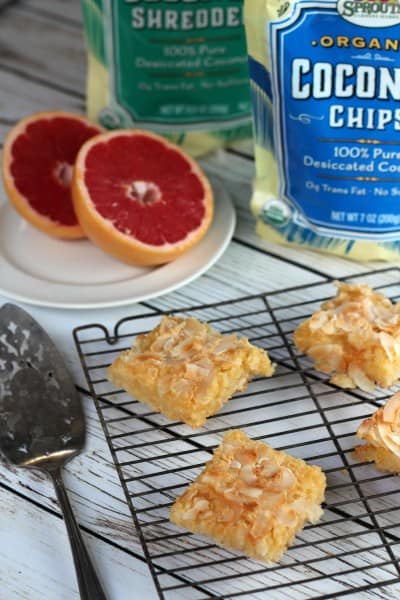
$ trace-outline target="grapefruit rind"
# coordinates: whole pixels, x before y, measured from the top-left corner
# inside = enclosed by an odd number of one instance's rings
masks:
[[[27,221],[38,229],[51,236],[56,238],[69,240],[85,238],[86,236],[82,228],[78,223],[76,226],[67,226],[59,224],[45,216],[39,214],[37,211],[33,210],[27,199],[18,191],[11,173],[12,155],[12,147],[17,138],[23,134],[29,124],[40,120],[51,119],[59,117],[69,119],[74,119],[82,122],[86,125],[96,128],[97,126],[84,117],[79,115],[72,114],[62,111],[52,111],[48,112],[38,112],[23,119],[10,131],[5,140],[3,148],[2,159],[2,173],[5,190],[10,201],[19,214]]]
[[[185,253],[202,239],[211,225],[214,210],[213,205],[213,194],[211,186],[201,168],[176,145],[153,133],[138,129],[133,130],[118,130],[100,134],[84,143],[78,154],[75,164],[72,186],[72,194],[75,212],[84,232],[91,241],[107,253],[122,261],[132,265],[153,266],[164,264],[174,260]],[[101,217],[95,208],[85,183],[85,168],[86,158],[91,148],[100,143],[106,143],[117,136],[131,136],[133,135],[147,136],[154,139],[183,156],[190,163],[192,172],[197,176],[203,186],[204,194],[205,215],[199,228],[191,232],[181,241],[175,244],[164,244],[160,246],[151,246],[117,230],[111,222]]]

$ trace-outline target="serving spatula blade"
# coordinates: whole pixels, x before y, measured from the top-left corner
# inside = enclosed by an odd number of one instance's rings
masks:
[[[19,466],[49,466],[55,455],[61,456],[66,460],[81,451],[85,442],[85,428],[84,415],[80,399],[70,375],[64,365],[64,360],[48,335],[30,315],[15,305],[7,304],[0,309],[0,449],[9,461]]]
[[[47,472],[53,480],[60,506],[63,512],[70,540],[82,600],[106,600],[105,596],[83,542],[62,482],[61,469],[64,464],[83,449],[85,441],[85,420],[80,398],[62,357],[46,332],[27,312],[12,304],[6,304],[0,310],[0,450],[8,461],[19,467],[34,468]]]

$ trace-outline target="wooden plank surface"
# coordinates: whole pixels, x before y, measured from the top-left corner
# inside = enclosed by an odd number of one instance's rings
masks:
[[[1,534],[0,557],[0,600],[78,600],[79,596],[65,526],[61,518],[19,495],[0,484],[0,530]],[[105,590],[109,598],[124,600],[134,591],[134,597],[151,600],[155,600],[156,596],[153,585],[148,575],[147,567],[144,562],[136,559],[128,553],[92,535],[83,532],[86,545],[96,565]]]
[[[108,327],[127,315],[144,315],[153,306],[162,310],[237,298],[250,292],[255,293],[321,281],[325,276],[334,277],[366,272],[377,265],[365,265],[309,251],[282,247],[260,240],[254,232],[254,220],[249,210],[253,165],[248,145],[240,144],[228,153],[222,152],[203,164],[211,172],[229,174],[225,184],[234,199],[239,219],[234,241],[220,261],[204,276],[181,290],[143,305],[99,311],[79,312],[54,311],[29,307],[30,311],[49,331],[63,353],[77,383],[86,386],[71,337],[72,327],[89,322],[102,322]],[[13,124],[24,115],[40,110],[57,109],[83,112],[86,63],[79,0],[18,0],[0,5],[0,143]],[[0,462],[0,500],[2,507],[0,515],[0,600],[23,599],[67,600],[78,597],[64,528],[51,485],[42,478],[23,471],[13,471]],[[142,552],[92,400],[84,398],[89,432],[89,443],[86,453],[68,465],[65,476],[72,503],[111,600],[125,600],[132,595],[148,600],[156,597],[145,563],[141,560]],[[393,574],[385,566],[362,574],[352,573],[349,577],[353,585],[365,586],[367,582],[384,581]],[[392,598],[400,594],[400,585],[360,591],[346,597],[355,599]],[[120,433],[129,433],[132,424],[128,421],[115,425]],[[336,588],[327,586],[326,594],[340,588],[344,582],[335,582]],[[368,554],[364,554],[360,566],[368,566]],[[172,459],[169,466],[181,464],[177,459]],[[190,597],[177,591],[173,597]],[[339,530],[336,524],[331,531],[333,537]],[[307,290],[298,297],[307,299]],[[339,547],[333,544],[331,550],[335,553]],[[268,598],[282,598],[272,593]],[[369,561],[377,561],[372,553]]]
[[[110,539],[113,545],[133,555],[142,556],[142,551],[109,451],[105,442],[103,433],[91,399],[85,397],[84,402],[88,435],[88,442],[84,453],[68,464],[64,470],[64,478],[71,502],[81,526],[103,539]],[[32,500],[51,514],[60,515],[53,487],[47,477],[21,469],[12,469],[0,461],[0,481],[10,489],[16,489],[22,496]]]
[[[0,42],[0,68],[16,73],[27,79],[41,83],[45,89],[54,89],[63,90],[73,97],[80,99],[84,98],[86,60],[83,39],[83,32],[63,19],[50,19],[34,11],[23,11],[23,4],[17,3],[4,8],[1,15]]]
[[[39,83],[24,78],[12,72],[5,71],[0,69],[1,86],[0,93],[0,140],[3,140],[12,127],[17,121],[33,112],[39,112],[45,110],[63,110],[80,113],[84,112],[85,108],[84,100],[57,90],[51,90],[51,93]]]
[[[20,9],[26,12],[31,12],[37,15],[39,14],[53,21],[61,21],[66,22],[80,30],[82,29],[81,8],[81,4],[80,0],[24,0],[19,3]]]

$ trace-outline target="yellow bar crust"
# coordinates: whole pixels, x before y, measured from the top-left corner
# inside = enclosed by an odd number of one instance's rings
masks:
[[[364,420],[360,425],[357,431],[357,437],[367,443],[355,448],[355,457],[362,462],[374,462],[377,469],[385,472],[400,473],[400,391],[388,400],[385,406],[381,407],[370,417]]]
[[[307,465],[304,461],[272,448],[265,443],[251,440],[239,429],[227,433],[203,471],[172,507],[170,517],[172,522],[195,533],[206,535],[225,548],[241,551],[247,556],[268,563],[279,561],[285,551],[306,522],[316,523],[322,515],[321,503],[324,499],[326,479],[320,467]]]
[[[222,335],[207,324],[192,318],[184,318],[165,316],[154,330],[147,334],[139,335],[135,340],[131,349],[120,354],[108,370],[108,377],[115,386],[122,388],[137,399],[163,414],[171,420],[179,420],[194,428],[202,426],[208,416],[216,414],[233,394],[244,389],[253,376],[258,375],[268,377],[273,374],[274,368],[265,350],[251,345],[246,338],[239,338],[235,335]]]
[[[322,304],[321,309],[300,325],[294,333],[294,340],[298,349],[312,358],[315,362],[315,368],[325,373],[332,374],[331,382],[343,388],[353,388],[357,387],[371,393],[376,384],[387,389],[400,380],[400,304],[392,304],[388,298],[365,285],[354,285],[343,283],[337,283],[338,291],[336,297]]]

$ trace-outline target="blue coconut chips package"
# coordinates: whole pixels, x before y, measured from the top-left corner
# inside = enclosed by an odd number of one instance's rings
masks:
[[[362,0],[245,0],[245,17],[254,118],[256,177],[252,205],[260,235],[269,240],[306,247],[364,260],[378,259],[391,260],[400,258],[400,4],[396,1]]]

